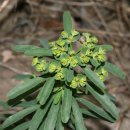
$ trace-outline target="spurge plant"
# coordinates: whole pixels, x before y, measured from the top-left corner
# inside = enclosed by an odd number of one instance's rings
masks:
[[[112,95],[109,94],[106,87],[104,83],[107,77],[109,72],[122,79],[124,79],[125,75],[123,71],[118,67],[107,61],[106,53],[113,49],[111,45],[102,45],[98,44],[98,38],[89,33],[80,33],[73,28],[71,16],[69,12],[65,12],[63,16],[64,26],[64,30],[61,34],[59,38],[55,41],[48,42],[47,40],[39,40],[44,47],[39,47],[32,45],[17,45],[12,48],[17,52],[21,52],[28,56],[33,56],[32,65],[38,73],[35,76],[34,74],[26,76],[23,83],[17,86],[10,91],[7,95],[10,103],[12,107],[18,106],[22,106],[24,108],[22,110],[11,116],[3,123],[3,128],[6,129],[10,128],[14,130],[64,130],[65,127],[69,127],[74,130],[87,130],[87,129],[84,123],[84,118],[91,118],[102,119],[111,122],[115,122],[118,118],[119,114],[114,102],[115,101]]]

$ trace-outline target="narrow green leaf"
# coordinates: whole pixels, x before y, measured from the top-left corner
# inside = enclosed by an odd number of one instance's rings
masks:
[[[125,79],[126,75],[122,70],[120,70],[122,69],[117,66],[111,63],[107,62],[104,67],[105,67],[106,71],[107,70],[114,75],[120,78],[121,79]]]
[[[38,108],[31,121],[29,126],[29,130],[37,130],[40,125],[48,110],[52,102],[52,98],[46,105],[47,106]]]
[[[39,47],[32,45],[15,45],[11,47],[13,48],[12,49],[17,52],[26,52],[24,51],[31,49],[35,49]]]
[[[7,110],[11,108],[6,101],[1,101],[0,99],[0,107],[5,108],[3,109]]]
[[[17,86],[10,91],[7,95],[9,99],[13,99],[19,96],[32,89],[36,87],[41,83],[44,82],[44,79],[39,77],[35,77],[37,78],[29,79],[25,82]]]
[[[92,111],[94,112],[103,118],[111,122],[112,122],[116,121],[110,116],[112,115],[110,115],[101,108],[94,104],[82,98],[78,98],[78,102],[79,101]]]
[[[97,49],[101,48],[105,50],[106,51],[112,51],[113,50],[113,46],[111,45],[97,45],[96,48]]]
[[[51,78],[47,79],[47,80],[44,85],[43,88],[39,94],[37,98],[38,102],[39,101],[41,105],[44,105],[49,97],[53,89],[55,83],[55,79],[54,78]]]
[[[53,52],[48,49],[40,48],[35,48],[37,49],[32,49],[26,50],[24,54],[28,56],[39,56],[37,57],[46,56],[52,56],[53,54],[51,53]]]
[[[84,72],[89,79],[91,81],[101,90],[104,92],[105,87],[106,88],[104,84],[94,72],[90,69],[86,67],[84,70]]]
[[[14,77],[18,80],[24,80],[33,78],[33,75],[31,74],[18,74]]]
[[[59,111],[58,118],[57,119],[56,126],[55,130],[64,130],[64,127],[61,120],[61,111]]]
[[[40,128],[37,130],[44,130],[45,121],[44,120],[41,124]]]
[[[74,122],[76,129],[77,130],[87,130],[87,128],[85,126],[83,118],[82,113],[77,103],[77,102],[73,97],[72,105],[72,109],[74,117],[75,121],[74,119],[75,122]]]
[[[38,40],[40,41],[40,43],[45,49],[49,49],[49,44],[48,40],[42,38]]]
[[[83,115],[85,115],[89,116],[93,118],[99,119],[99,116],[98,116],[94,113],[89,110],[82,108],[81,110]]]
[[[30,114],[36,110],[39,106],[38,105],[34,105],[36,106],[30,107],[19,112],[13,115],[8,118],[7,119],[3,124],[3,128],[6,128],[15,123],[22,119],[26,116]]]
[[[55,104],[59,103],[62,97],[62,90],[58,92],[55,94],[54,100],[54,104]]]
[[[90,59],[91,64],[97,68],[100,64],[96,59]]]
[[[60,103],[56,104],[55,106],[54,102],[51,107],[47,117],[45,121],[44,130],[54,130],[55,128],[56,123],[58,115],[59,107],[60,107]]]
[[[113,103],[108,97],[108,96],[104,94],[105,95],[102,95],[98,93],[88,84],[87,83],[87,88],[89,92],[93,95],[93,97],[97,98],[96,99],[108,113],[110,113],[113,118],[117,119],[119,117],[119,113],[116,107]]]
[[[65,89],[64,94],[62,102],[62,107],[61,112],[62,110],[61,114],[62,112],[62,117],[61,118],[63,122],[63,123],[67,123],[70,117],[71,108],[72,104],[72,91],[70,89],[66,88]]]
[[[25,108],[34,106],[37,102],[35,101],[37,100],[32,100],[30,101],[23,101],[18,104],[15,105],[15,107],[21,107]]]
[[[70,69],[67,69],[66,72],[66,80],[69,82],[71,82],[74,77],[74,71]]]
[[[64,29],[69,35],[73,29],[72,20],[72,19],[71,15],[69,11],[65,11],[63,15]]]
[[[12,130],[24,130],[28,129],[30,122],[30,121],[26,122],[25,122],[19,125]]]

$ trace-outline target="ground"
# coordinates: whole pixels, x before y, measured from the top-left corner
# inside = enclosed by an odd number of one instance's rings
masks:
[[[106,83],[109,91],[115,96],[117,100],[116,103],[120,111],[121,111],[120,118],[116,123],[112,124],[101,121],[93,121],[87,118],[86,122],[87,126],[90,126],[90,130],[92,129],[97,130],[105,130],[125,130],[130,128],[130,92],[130,41],[130,33],[129,31],[130,27],[129,23],[130,11],[130,6],[128,1],[123,2],[115,1],[117,0],[103,2],[95,1],[96,5],[89,2],[93,5],[87,6],[87,3],[80,2],[76,1],[68,2],[69,5],[66,5],[63,1],[59,2],[60,3],[50,0],[47,2],[30,2],[30,1],[23,3],[22,7],[18,5],[18,9],[12,11],[8,17],[4,18],[0,25],[1,32],[0,33],[0,100],[7,100],[6,93],[17,84],[18,84],[22,81],[16,79],[16,75],[20,73],[30,72],[34,71],[32,67],[30,67],[31,62],[31,58],[21,55],[23,54],[14,53],[11,48],[12,45],[17,44],[32,44],[39,45],[38,40],[39,38],[43,37],[49,40],[56,39],[59,34],[62,27],[62,13],[64,9],[69,9],[74,17],[74,21],[76,28],[80,31],[87,31],[92,33],[99,37],[99,41],[104,44],[108,43],[114,46],[113,52],[108,54],[108,60],[116,64],[122,68],[126,73],[126,79],[123,81],[115,77],[110,75]]]

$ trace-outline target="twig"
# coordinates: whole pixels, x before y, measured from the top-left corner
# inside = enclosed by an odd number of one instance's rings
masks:
[[[7,65],[0,62],[0,66],[1,66],[10,70],[18,74],[26,74],[24,75],[29,74],[31,74],[27,72],[23,72],[12,67]]]
[[[108,28],[106,23],[103,17],[97,7],[96,4],[93,4],[93,7],[95,11],[97,14],[97,15],[99,18],[101,22],[105,28],[107,32],[111,31],[108,29],[110,28]]]
[[[17,4],[19,0],[5,0],[0,7],[0,22],[1,22],[8,16],[11,11]]]
[[[54,3],[59,4],[63,4],[61,5],[66,4],[72,6],[81,6],[79,7],[83,6],[81,7],[92,6],[93,4],[97,4],[95,5],[100,6],[108,8],[114,10],[114,7],[112,5],[110,6],[103,4],[101,4],[97,2],[81,2],[67,1],[61,1],[57,0],[59,1],[53,0],[43,0],[46,2]]]
[[[7,6],[10,1],[11,0],[6,0],[1,4],[0,9],[0,14],[6,6]]]

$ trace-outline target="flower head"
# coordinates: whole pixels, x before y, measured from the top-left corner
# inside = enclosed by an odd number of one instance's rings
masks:
[[[32,66],[34,66],[38,64],[39,62],[38,57],[34,57],[32,62]]]

